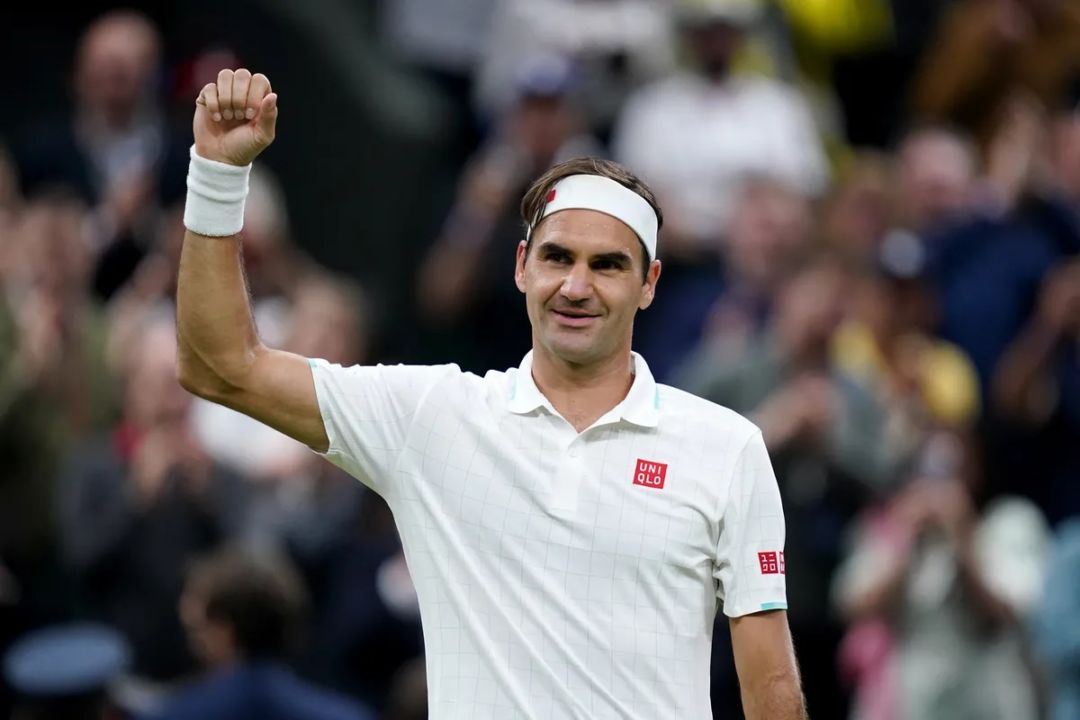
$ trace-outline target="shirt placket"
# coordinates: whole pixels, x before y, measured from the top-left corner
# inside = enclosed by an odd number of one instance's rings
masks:
[[[562,452],[556,467],[555,476],[552,481],[551,509],[555,514],[566,515],[576,512],[581,487],[586,478],[586,451],[587,443],[583,435],[575,435],[572,439],[562,444]]]

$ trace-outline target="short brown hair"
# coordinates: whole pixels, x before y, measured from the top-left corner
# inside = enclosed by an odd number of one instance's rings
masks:
[[[237,547],[226,547],[195,562],[188,573],[188,585],[205,605],[206,618],[229,625],[240,654],[247,659],[270,659],[287,657],[296,648],[307,605],[307,596],[298,572],[284,556],[266,551],[258,553]]]
[[[653,192],[643,181],[623,166],[615,162],[597,157],[581,157],[558,163],[533,182],[522,198],[520,209],[522,220],[528,228],[535,229],[546,205],[546,199],[549,192],[558,182],[567,177],[575,175],[596,175],[613,180],[633,191],[647,201],[656,214],[658,231],[663,226],[663,213]],[[642,242],[643,274],[647,273],[650,262],[649,253]],[[526,254],[531,246],[531,232],[526,248]]]

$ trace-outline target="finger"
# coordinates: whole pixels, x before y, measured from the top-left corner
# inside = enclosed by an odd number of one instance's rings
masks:
[[[252,78],[249,87],[247,96],[245,116],[249,119],[253,118],[258,114],[263,100],[271,91],[269,79],[263,73],[256,73]]]
[[[265,140],[272,141],[275,136],[275,129],[278,112],[277,101],[277,95],[273,92],[264,97],[260,105],[256,123],[256,128],[258,132]]]
[[[220,122],[222,119],[218,98],[217,87],[216,83],[208,83],[202,90],[197,101],[204,104],[212,119],[216,122]]]
[[[233,71],[228,69],[224,69],[219,72],[217,82],[218,99],[222,116],[225,120],[233,120],[232,103]]]
[[[251,72],[244,68],[235,71],[233,79],[233,90],[231,106],[235,119],[239,120],[245,118],[245,112],[249,87],[251,80]]]

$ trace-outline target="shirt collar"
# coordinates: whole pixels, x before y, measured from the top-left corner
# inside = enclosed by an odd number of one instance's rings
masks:
[[[644,427],[656,427],[659,419],[659,389],[645,360],[638,353],[631,353],[634,363],[634,380],[630,389],[625,398],[611,410],[604,414],[594,425],[610,423],[620,419]],[[509,411],[516,414],[526,414],[542,407],[555,414],[559,414],[536,385],[532,373],[533,352],[529,351],[522,360],[510,389],[507,405]]]

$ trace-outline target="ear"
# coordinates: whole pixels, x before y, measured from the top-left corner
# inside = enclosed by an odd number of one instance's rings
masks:
[[[517,248],[515,266],[515,283],[520,292],[526,293],[525,271],[526,251],[527,246],[525,240],[521,240]]]
[[[656,287],[661,273],[661,260],[653,260],[650,264],[643,287],[642,297],[639,306],[639,310],[644,310],[650,306],[655,296]]]

